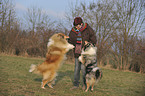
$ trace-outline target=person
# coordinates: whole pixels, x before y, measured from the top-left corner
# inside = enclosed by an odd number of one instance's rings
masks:
[[[97,43],[96,35],[92,28],[90,27],[88,23],[84,23],[81,17],[76,17],[74,20],[73,25],[74,25],[69,34],[69,38],[68,42],[74,45],[75,46],[74,51],[75,62],[74,77],[73,85],[75,85],[70,89],[75,89],[79,88],[79,85],[80,81],[79,83],[80,77],[80,71],[82,68],[83,80],[83,89],[84,91],[86,86],[85,73],[85,68],[84,66],[80,66],[82,65],[80,61],[79,63],[78,57],[79,57],[81,53],[81,49],[82,49],[85,43],[85,41],[89,42],[93,44],[95,47],[96,41]]]

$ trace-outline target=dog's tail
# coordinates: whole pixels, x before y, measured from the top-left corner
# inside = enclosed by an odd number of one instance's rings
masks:
[[[103,77],[103,73],[101,69],[98,69],[96,72],[96,76],[99,80]]]
[[[98,67],[95,67],[95,69],[94,67],[92,71],[95,72],[96,79],[99,80],[102,78],[103,74],[102,70]]]
[[[37,66],[33,64],[30,66],[30,68],[29,72],[34,72],[34,69],[35,71]]]
[[[37,70],[37,65],[31,64],[29,71],[30,72],[32,72],[37,74],[41,73]]]

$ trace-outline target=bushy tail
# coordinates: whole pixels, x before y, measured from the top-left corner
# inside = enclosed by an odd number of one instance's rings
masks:
[[[101,79],[103,75],[103,74],[102,70],[98,67],[94,68],[93,67],[93,72],[95,72],[96,79]]]
[[[29,72],[32,72],[36,71],[37,66],[33,64],[30,66],[30,68]]]
[[[31,64],[29,71],[30,72],[32,72],[39,75],[42,73],[38,70],[38,66],[33,64]]]
[[[103,73],[101,69],[98,69],[96,72],[96,76],[99,80],[100,79],[103,77]]]

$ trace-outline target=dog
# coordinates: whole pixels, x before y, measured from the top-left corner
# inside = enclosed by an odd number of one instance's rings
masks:
[[[63,62],[66,58],[65,54],[71,49],[75,48],[74,47],[73,45],[68,43],[67,41],[67,37],[68,39],[69,37],[62,33],[57,33],[52,36],[51,36],[47,45],[47,47],[46,60],[41,64],[36,65],[32,64],[30,67],[29,73],[30,72],[32,72],[37,74],[41,74],[43,77],[41,88],[45,89],[45,85],[47,84],[50,88],[53,88],[52,85],[55,81],[54,81],[56,77],[57,73],[57,71],[60,67]]]
[[[95,82],[101,81],[100,80],[102,77],[102,72],[100,68],[98,67],[97,66],[97,56],[96,58],[97,49],[93,44],[86,41],[85,40],[85,44],[83,48],[82,47],[82,52],[80,57],[79,55],[79,60],[85,67],[86,73],[85,77],[86,81],[86,87],[87,87],[85,91],[86,93],[91,86],[91,91],[93,91],[93,89]]]

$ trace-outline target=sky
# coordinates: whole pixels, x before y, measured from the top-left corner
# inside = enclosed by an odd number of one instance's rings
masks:
[[[68,11],[70,4],[76,4],[76,1],[79,2],[86,2],[86,4],[90,4],[88,3],[90,2],[95,0],[88,0],[90,1],[86,0],[14,0],[15,6],[16,14],[19,19],[23,19],[24,18],[24,14],[26,14],[28,8],[30,8],[34,7],[39,8],[46,13],[52,18],[57,21],[62,20],[60,19],[64,19],[65,13]]]
[[[65,20],[65,16],[66,12],[68,12],[71,5],[71,4],[75,5],[77,1],[78,2],[85,2],[85,4],[89,5],[90,2],[94,2],[98,0],[13,0],[14,2],[15,7],[16,15],[21,22],[22,22],[24,27],[27,28],[28,26],[27,22],[26,24],[25,22],[26,22],[24,18],[25,18],[24,15],[25,17],[28,8],[32,8],[34,7],[39,8],[43,11],[48,14],[49,17],[51,17],[52,21],[58,21],[58,22],[63,19],[64,22],[68,20]],[[67,26],[66,24],[65,26]]]

